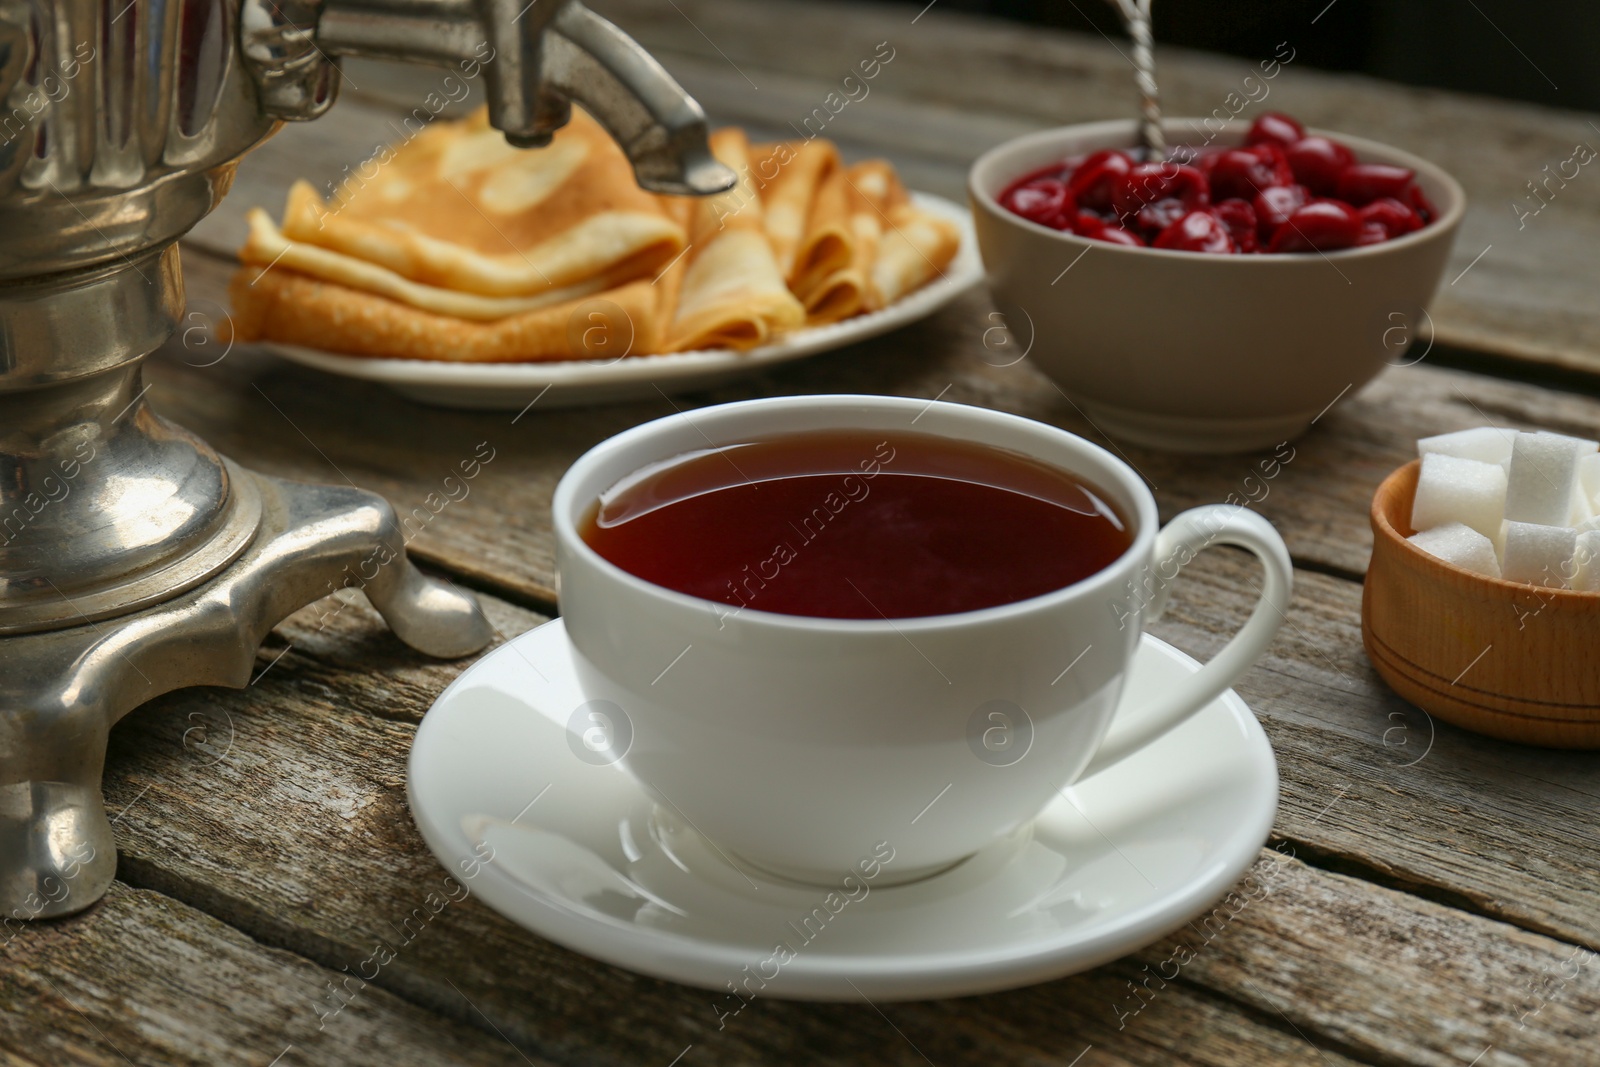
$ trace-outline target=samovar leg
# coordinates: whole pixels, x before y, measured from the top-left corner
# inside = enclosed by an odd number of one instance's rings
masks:
[[[18,921],[74,913],[100,899],[112,880],[116,866],[116,849],[102,798],[101,783],[108,729],[104,705],[71,694],[53,693],[28,706],[0,706],[0,930],[0,944],[10,940]]]
[[[240,556],[206,583],[142,611],[63,629],[0,638],[0,928],[2,945],[18,921],[71,914],[100,899],[115,873],[115,846],[100,789],[109,726],[134,707],[166,691],[194,685],[246,686],[253,675],[257,646],[276,623],[299,608],[345,587],[362,590],[400,639],[423,653],[446,658],[463,656],[488,645],[494,630],[472,594],[421,573],[409,562],[393,508],[381,497],[354,488],[284,482],[228,465],[236,493],[254,494],[261,513],[256,535]]]

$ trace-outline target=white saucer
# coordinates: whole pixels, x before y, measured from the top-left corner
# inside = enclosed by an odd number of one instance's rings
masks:
[[[955,202],[929,194],[912,193],[917,206],[957,224],[961,232],[961,248],[942,276],[881,310],[828,325],[805,328],[786,335],[778,342],[741,353],[725,349],[630,357],[618,360],[509,363],[473,363],[361,357],[278,343],[266,347],[296,363],[341,376],[381,382],[412,399],[435,406],[516,411],[536,400],[541,408],[624,401],[712,387],[734,378],[871,338],[930,315],[983,279],[983,268],[969,210]]]
[[[907,886],[876,887],[801,932],[799,925],[829,892],[782,882],[737,866],[675,814],[658,809],[617,763],[598,765],[566,724],[585,699],[576,685],[564,625],[558,619],[522,635],[468,669],[440,695],[419,728],[409,760],[408,793],[414,818],[435,856],[485,902],[521,926],[579,952],[634,971],[723,992],[729,1013],[740,1003],[726,994],[730,981],[768,996],[804,999],[920,999],[989,992],[1074,973],[1135,951],[1210,909],[1252,866],[1277,810],[1278,774],[1269,743],[1249,708],[1230,690],[1178,729],[1129,759],[1069,789],[1032,824],[941,874]],[[1192,658],[1146,635],[1129,682],[1134,701],[1199,669]],[[793,958],[772,963],[780,940],[791,946]],[[771,979],[765,988],[746,980],[757,971]]]

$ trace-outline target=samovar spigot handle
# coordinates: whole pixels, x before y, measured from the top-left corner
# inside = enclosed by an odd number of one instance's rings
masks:
[[[730,189],[737,177],[710,154],[705,113],[652,56],[617,27],[573,0],[243,0],[242,45],[267,110],[276,117],[293,120],[317,117],[332,102],[338,75],[332,65],[339,56],[360,56],[439,66],[481,64],[487,90],[490,123],[520,147],[542,146],[569,119],[571,101],[580,101],[623,147],[642,187],[662,193],[705,195]]]
[[[640,44],[577,0],[561,2],[543,37],[539,100],[564,102],[575,99],[582,103],[625,149],[641,186],[656,192],[705,195],[726,191],[738,181],[734,172],[714,159],[708,147],[706,117],[700,106]],[[507,126],[499,126],[515,143],[518,134]],[[518,0],[485,0],[489,3],[515,4]]]

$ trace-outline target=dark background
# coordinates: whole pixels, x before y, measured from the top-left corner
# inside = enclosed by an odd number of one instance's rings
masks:
[[[1600,2],[1589,0],[1332,0],[1153,0],[1153,23],[1157,45],[1170,44],[1232,54],[1254,60],[1271,56],[1278,42],[1288,39],[1297,51],[1296,62],[1333,70],[1356,71],[1403,82],[1513,98],[1573,109],[1600,110]],[[1107,0],[938,0],[942,9],[967,11],[1091,33],[1099,30],[1119,41],[1125,36],[1113,7]]]

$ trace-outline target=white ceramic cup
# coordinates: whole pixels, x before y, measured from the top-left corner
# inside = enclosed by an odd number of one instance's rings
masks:
[[[1194,508],[1160,528],[1155,502],[1135,470],[1106,451],[1074,434],[1025,418],[965,405],[880,396],[834,395],[758,399],[676,414],[622,432],[582,455],[562,477],[552,500],[561,607],[587,705],[574,711],[574,728],[597,722],[596,733],[664,809],[749,864],[805,883],[833,884],[863,861],[893,851],[883,879],[900,882],[944,868],[1030,821],[1065,787],[1165,733],[1222,693],[1264,652],[1288,608],[1293,572],[1285,546],[1268,522],[1243,508],[1219,505]],[[959,614],[879,620],[804,617],[737,608],[672,591],[635,576],[600,557],[578,532],[603,490],[647,466],[689,452],[792,433],[832,428],[934,435],[1009,449],[1076,475],[1097,489],[1132,528],[1131,547],[1106,569],[1070,586],[1031,599]],[[1154,707],[1124,709],[1125,721],[1107,735],[1144,624],[1157,616],[1178,569],[1213,542],[1246,547],[1265,565],[1260,599],[1246,624],[1212,660]]]

